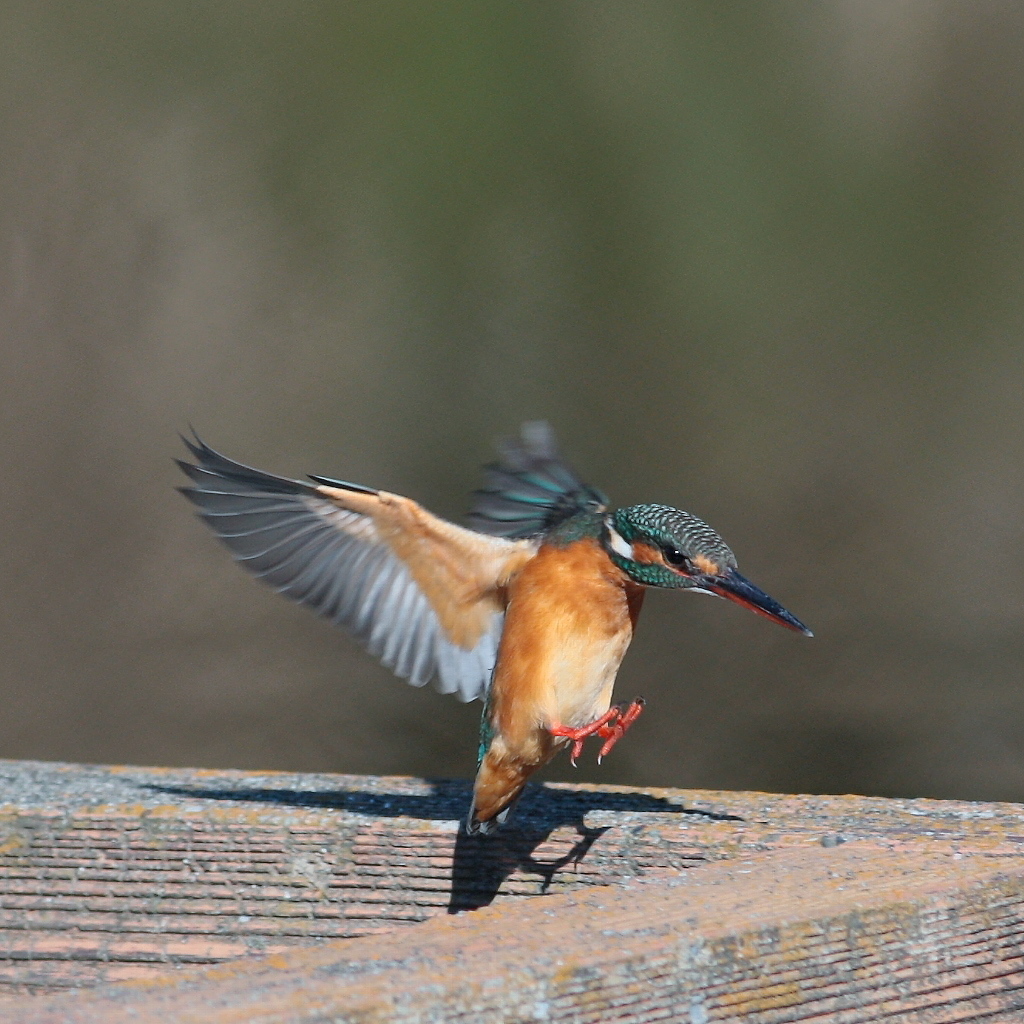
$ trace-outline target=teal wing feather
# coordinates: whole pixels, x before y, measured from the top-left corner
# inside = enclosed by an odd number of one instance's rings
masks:
[[[499,444],[500,460],[485,467],[485,486],[475,493],[475,500],[469,518],[474,529],[487,534],[508,538],[528,538],[544,535],[581,511],[602,512],[608,508],[608,498],[603,492],[584,483],[560,455],[552,428],[545,421],[532,421],[523,424],[519,438],[507,439]]]

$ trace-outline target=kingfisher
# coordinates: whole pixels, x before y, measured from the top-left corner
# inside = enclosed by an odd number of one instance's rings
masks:
[[[345,481],[310,474],[310,483],[269,474],[231,460],[195,437],[183,439],[195,462],[176,460],[192,484],[180,489],[241,565],[267,584],[347,629],[397,675],[418,687],[432,681],[441,693],[455,693],[464,701],[483,698],[478,769],[465,829],[470,834],[488,834],[506,822],[529,777],[567,747],[574,766],[588,737],[603,739],[597,760],[602,761],[641,713],[645,700],[612,704],[614,680],[635,630],[646,590],[651,587],[723,597],[808,637],[810,629],[738,572],[735,556],[719,535],[694,515],[662,503],[613,507],[603,492],[586,484],[560,455],[552,429],[543,420],[523,424],[520,436],[499,444],[500,460],[485,467],[485,485],[475,493],[469,529],[436,516],[408,497]]]

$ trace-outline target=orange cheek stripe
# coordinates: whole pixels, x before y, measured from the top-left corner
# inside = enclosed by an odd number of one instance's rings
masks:
[[[665,565],[663,554],[659,549],[653,546],[641,543],[634,543],[633,548],[633,556],[635,561],[644,564],[652,564]]]
[[[721,567],[705,556],[697,554],[692,558],[693,563],[698,570],[706,575],[718,576],[721,572]]]
[[[654,564],[667,567],[676,572],[680,571],[666,562],[663,553],[660,548],[642,543],[633,543],[634,560],[643,564]],[[716,576],[721,573],[721,567],[706,556],[698,554],[692,557],[693,564],[698,571],[707,575]]]

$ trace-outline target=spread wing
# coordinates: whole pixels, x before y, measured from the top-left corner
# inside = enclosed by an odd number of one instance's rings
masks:
[[[197,463],[178,462],[193,484],[180,490],[198,507],[199,514],[245,568],[286,596],[308,605],[337,624],[345,626],[388,667],[417,687],[433,679],[440,692],[453,692],[466,702],[483,694],[488,687],[503,623],[505,585],[536,552],[536,543],[488,537],[433,516],[411,499],[361,486],[315,477],[313,485],[261,472],[220,455],[197,438],[184,441]]]
[[[599,490],[586,485],[560,455],[552,429],[546,421],[530,421],[522,425],[520,438],[509,438],[499,444],[500,460],[485,467],[485,487],[476,492],[476,499],[469,516],[475,528],[487,534],[511,538],[539,537],[581,511],[604,512],[608,506],[608,498]]]

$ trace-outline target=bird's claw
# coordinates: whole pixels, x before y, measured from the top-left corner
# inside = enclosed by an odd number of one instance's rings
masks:
[[[603,759],[612,749],[642,712],[645,705],[645,699],[639,696],[627,707],[616,705],[619,715],[598,729],[598,734],[606,740],[599,752],[597,761],[600,765]]]
[[[564,737],[571,740],[570,763],[576,768],[576,759],[580,756],[586,738],[596,735],[606,739],[598,755],[598,765],[602,761],[641,713],[645,705],[645,699],[639,696],[627,706],[620,704],[614,705],[601,717],[588,725],[575,729],[560,725],[553,725],[548,729],[555,737]]]

